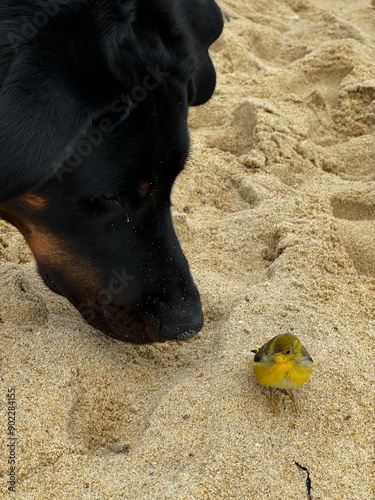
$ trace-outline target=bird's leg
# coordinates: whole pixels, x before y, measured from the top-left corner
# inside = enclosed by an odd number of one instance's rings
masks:
[[[269,399],[271,407],[272,410],[275,415],[277,415],[279,414],[279,410],[274,400],[273,395],[273,387],[269,387]]]
[[[294,411],[297,413],[299,412],[299,411],[298,407],[297,402],[294,395],[293,390],[292,391],[291,389],[287,391],[290,398],[292,402],[292,406]]]

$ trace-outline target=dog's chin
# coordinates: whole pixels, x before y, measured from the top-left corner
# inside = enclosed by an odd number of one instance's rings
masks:
[[[198,291],[189,299],[177,304],[161,304],[152,312],[141,307],[134,302],[121,305],[110,304],[106,305],[94,302],[88,297],[73,296],[65,283],[55,281],[45,269],[41,275],[45,283],[51,291],[68,299],[79,312],[89,325],[99,330],[112,338],[132,343],[143,343],[164,342],[172,340],[183,340],[191,337],[201,330],[203,323],[203,314]]]
[[[115,318],[111,316],[97,315],[93,320],[89,321],[90,325],[107,335],[118,340],[133,343],[144,344],[159,341],[159,337],[161,329],[161,324],[156,320],[146,317],[143,320],[135,315],[129,315],[123,314],[121,320]]]
[[[199,332],[203,325],[203,318],[193,323],[170,325],[164,324],[158,319],[147,314],[141,319],[132,314],[128,316],[124,314],[121,321],[116,320],[112,317],[108,318],[104,316],[96,316],[89,324],[109,336],[119,340],[132,343],[141,344],[179,340],[185,340],[192,337]]]

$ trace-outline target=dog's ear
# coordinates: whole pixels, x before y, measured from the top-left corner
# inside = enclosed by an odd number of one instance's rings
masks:
[[[73,148],[80,135],[85,131],[100,114],[100,105],[95,106],[70,80],[70,75],[65,72],[56,53],[39,51],[30,45],[15,55],[0,88],[0,202],[19,195],[52,176],[57,168],[69,155],[69,148]]]
[[[208,51],[210,46],[220,35],[223,29],[223,16],[222,12],[214,0],[192,0],[188,2],[181,1],[188,33],[190,34],[192,51],[194,51],[195,71],[190,82],[189,95],[189,104],[193,106],[200,105],[208,101],[211,97],[214,91],[216,84],[216,73]]]
[[[33,22],[36,18],[35,7],[23,0],[18,3],[8,0],[0,0],[0,201],[11,199],[28,191],[52,177],[65,161],[74,154],[77,143],[91,127],[99,122],[111,112],[111,105],[120,88],[122,92],[127,85],[120,85],[113,76],[102,51],[103,32],[106,28],[104,20],[109,19],[112,24],[116,13],[101,12],[102,2],[93,3],[78,1],[75,9],[65,2],[40,16],[44,21],[43,28]],[[125,104],[116,108],[115,121],[121,120],[127,111]],[[132,77],[132,67],[127,76],[129,81]],[[116,43],[115,37],[111,31],[107,37],[112,37]]]

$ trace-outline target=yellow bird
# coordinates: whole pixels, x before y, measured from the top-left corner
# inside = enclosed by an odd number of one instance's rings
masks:
[[[313,360],[297,336],[290,333],[277,335],[258,350],[253,351],[255,354],[252,366],[255,377],[259,384],[270,388],[270,396],[271,402],[273,405],[273,389],[275,388],[287,390],[296,410],[297,408],[292,389],[300,386],[308,381],[313,367]]]

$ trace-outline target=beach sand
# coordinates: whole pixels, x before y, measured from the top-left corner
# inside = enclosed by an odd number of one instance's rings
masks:
[[[375,230],[375,2],[336,0],[231,0],[220,4],[232,18],[211,50],[218,74],[217,90],[211,102],[190,112],[192,155],[185,172],[177,179],[172,200],[175,224],[203,300],[205,327],[191,340],[150,345],[133,345],[113,340],[90,327],[67,301],[49,291],[36,274],[34,260],[17,230],[0,221],[0,402],[0,497],[5,498],[9,479],[8,388],[16,390],[16,499],[117,499],[130,500],[251,499],[307,499],[306,474],[295,462],[309,469],[313,500],[367,500],[375,498],[374,442]],[[270,408],[267,390],[258,386],[251,371],[252,351],[275,335],[289,331],[298,335],[315,361],[311,380],[298,391],[299,414],[294,413],[289,397],[277,392],[278,416]]]

